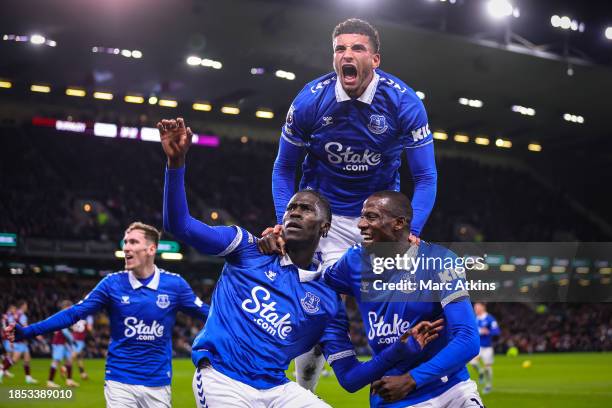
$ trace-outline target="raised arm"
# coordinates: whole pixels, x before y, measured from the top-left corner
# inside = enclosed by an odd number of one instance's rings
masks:
[[[193,135],[190,128],[186,127],[183,119],[179,118],[175,120],[163,120],[157,124],[160,134],[162,146],[168,159],[165,175],[163,214],[164,229],[170,232],[177,238],[194,247],[202,253],[213,255],[221,255],[230,246],[237,235],[236,227],[218,226],[212,227],[196,219],[190,215],[185,192],[184,181],[186,155],[191,145],[191,139]]]
[[[280,137],[278,153],[274,163],[272,175],[272,191],[277,221],[277,224],[282,224],[282,219],[287,205],[291,198],[295,192],[295,182],[296,168],[303,151],[303,147],[298,144],[288,139],[284,135]]]

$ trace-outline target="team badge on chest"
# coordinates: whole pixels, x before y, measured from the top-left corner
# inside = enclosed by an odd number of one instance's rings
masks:
[[[163,309],[167,308],[170,304],[169,298],[167,294],[160,294],[157,296],[157,300],[156,302],[157,306]]]
[[[385,117],[382,115],[371,115],[369,124],[367,126],[370,131],[375,134],[381,134],[385,132],[387,130],[388,126],[387,126]]]
[[[305,297],[300,299],[300,302],[304,310],[308,313],[312,314],[318,312],[320,309],[320,298],[310,292],[306,292]]]

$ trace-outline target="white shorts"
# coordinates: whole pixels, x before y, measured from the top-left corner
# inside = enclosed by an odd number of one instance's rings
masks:
[[[107,408],[171,408],[171,385],[152,387],[141,385],[132,385],[106,379],[104,387],[104,392]]]
[[[480,347],[479,357],[481,358],[483,363],[486,365],[492,365],[494,361],[494,351],[493,347]]]
[[[291,382],[269,389],[258,390],[248,385],[233,379],[215,370],[212,366],[197,368],[194,374],[192,385],[197,408],[288,408],[330,408],[330,406],[309,391],[301,387],[296,382]]]
[[[332,214],[332,220],[331,227],[327,237],[321,239],[317,250],[321,255],[324,267],[330,266],[343,256],[349,248],[354,245],[362,242],[362,238],[358,225],[360,217],[351,217]]]
[[[466,380],[455,385],[442,394],[432,399],[405,408],[484,408],[484,405],[478,393],[476,383],[471,380]]]

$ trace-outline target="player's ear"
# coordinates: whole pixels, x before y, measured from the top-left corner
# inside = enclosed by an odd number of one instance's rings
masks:
[[[325,221],[321,228],[321,237],[327,237],[328,234],[332,223]]]
[[[376,53],[375,53],[372,58],[373,62],[373,68],[378,68],[380,65],[380,54]]]
[[[406,217],[396,217],[395,221],[394,226],[393,225],[394,230],[399,231],[407,227],[408,225]]]

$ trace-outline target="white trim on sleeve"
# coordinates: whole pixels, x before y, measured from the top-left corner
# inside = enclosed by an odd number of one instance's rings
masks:
[[[329,356],[328,355],[327,361],[330,365],[335,361],[348,357],[356,355],[354,348],[349,350],[346,350],[341,352],[335,353]]]
[[[225,256],[229,254],[235,250],[238,246],[242,240],[243,234],[241,229],[237,226],[234,227],[238,230],[236,235],[232,241],[223,251],[216,255],[219,256]]]

